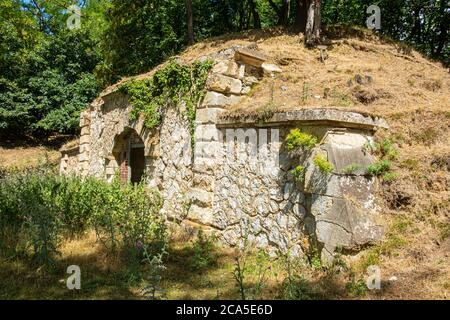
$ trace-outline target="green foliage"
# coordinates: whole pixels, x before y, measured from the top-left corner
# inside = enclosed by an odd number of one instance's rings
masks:
[[[24,135],[45,136],[55,132],[64,133],[75,133],[78,127],[79,112],[98,94],[98,85],[93,72],[101,58],[95,41],[91,36],[91,30],[86,28],[70,31],[65,26],[65,14],[51,3],[44,3],[38,8],[32,2],[5,0],[0,3],[0,131],[4,135]]]
[[[368,166],[367,171],[370,175],[381,176],[385,182],[392,182],[397,178],[397,174],[395,172],[391,172],[392,165],[391,160],[396,160],[400,154],[391,139],[385,139],[384,140],[365,145],[365,148],[372,152],[380,157],[380,160]]]
[[[271,267],[268,255],[262,250],[256,252],[251,249],[247,240],[244,240],[243,248],[236,252],[234,259],[234,264],[233,275],[240,295],[242,300],[251,299],[255,300],[261,297],[262,290],[266,285],[266,273]]]
[[[304,148],[308,150],[312,149],[317,143],[317,137],[314,136],[301,131],[302,130],[295,128],[297,129],[292,129],[285,139],[285,142],[288,150],[291,151],[296,149],[300,147]]]
[[[132,252],[142,254],[142,247],[151,252],[160,252],[166,241],[165,223],[158,214],[162,202],[161,197],[154,191],[146,190],[143,185],[120,184],[117,180],[111,184],[92,178],[81,179],[76,177],[64,177],[47,170],[42,170],[35,172],[15,173],[0,177],[0,247],[2,254],[10,256],[31,254],[37,263],[50,266],[58,252],[58,246],[63,236],[73,236],[81,233],[91,226],[95,229],[100,240],[112,249],[116,249],[119,245]]]
[[[399,49],[407,53],[405,44],[409,44],[431,57],[440,60],[447,66],[450,62],[450,50],[448,32],[447,28],[450,17],[448,10],[448,5],[445,0],[429,1],[380,0],[369,3],[364,0],[323,0],[321,10],[322,21],[326,25],[336,24],[347,25],[357,25],[365,28],[367,16],[366,9],[371,4],[376,4],[381,8],[382,20],[380,34],[402,41],[403,46],[399,44]]]
[[[357,170],[361,168],[361,165],[354,163],[347,166],[342,169],[342,173],[347,174],[352,174]]]
[[[398,158],[399,154],[399,153],[391,139],[385,139],[380,142],[375,142],[371,144],[368,144],[367,147],[371,152],[383,158],[385,158],[389,160],[394,160]]]
[[[302,269],[298,262],[287,256],[284,260],[284,267],[286,275],[282,283],[282,295],[283,299],[288,300],[313,300],[318,298],[318,295],[316,291],[306,279],[302,274]]]
[[[302,95],[301,97],[301,101],[304,105],[306,103],[311,96],[311,86],[310,84],[305,82],[303,85]]]
[[[196,106],[205,94],[205,85],[208,73],[212,66],[212,61],[207,60],[203,62],[196,61],[190,66],[180,64],[174,60],[170,60],[166,66],[160,70],[156,72],[152,78],[141,80],[127,82],[120,88],[129,95],[132,106],[131,119],[137,119],[139,115],[143,114],[146,128],[154,128],[160,124],[162,114],[167,105],[179,106],[181,102],[186,104],[186,114],[190,122],[191,135],[193,135]]]
[[[197,239],[193,246],[193,253],[190,262],[190,268],[197,271],[206,269],[211,266],[214,266],[217,262],[217,258],[214,252],[215,246],[213,238],[206,236],[202,230],[198,230]]]
[[[150,254],[144,246],[144,258],[143,260],[148,267],[148,271],[145,277],[145,285],[143,289],[143,293],[151,300],[155,300],[163,298],[165,294],[161,284],[163,271],[167,269],[164,263],[164,259],[167,254],[164,247],[159,253]]]
[[[309,283],[303,276],[299,275],[293,275],[286,278],[283,283],[283,299],[290,300],[316,300],[316,293]]]
[[[398,176],[395,172],[387,172],[382,175],[382,179],[387,182],[392,182],[396,180]]]
[[[369,174],[377,176],[381,176],[383,174],[387,173],[391,168],[391,162],[388,160],[380,160],[368,166],[367,170]]]
[[[304,181],[304,177],[305,169],[303,166],[299,165],[291,171],[292,174],[294,178],[294,180],[300,183],[302,183]]]
[[[76,133],[79,113],[98,93],[100,89],[126,76],[145,72],[182,50],[187,42],[185,14],[185,2],[176,0],[160,0],[156,1],[138,0],[103,0],[75,1],[81,8],[81,30],[70,30],[65,26],[69,14],[66,9],[73,1],[65,0],[47,1],[1,0],[0,5],[0,135],[32,135],[39,138],[55,133]],[[449,14],[445,0],[429,1],[401,1],[379,0],[374,3],[389,10],[384,12],[381,34],[405,41],[430,56],[449,64],[450,51],[448,29]],[[287,26],[294,23],[298,28],[306,22],[296,19],[302,16],[297,1],[291,1],[291,9],[283,19],[282,0],[270,2],[263,0],[229,0],[225,1],[193,0],[194,33],[197,40],[232,32],[283,24]],[[322,2],[322,19],[325,25],[342,24],[365,26],[367,15],[365,11],[367,4],[365,0],[327,0]],[[336,92],[332,95],[338,105],[351,105],[352,101],[347,95]],[[148,124],[151,126],[158,122],[157,108],[147,107]],[[310,86],[305,83],[302,96],[304,102],[311,96]],[[193,120],[196,107],[188,104],[188,117]],[[406,54],[409,50],[405,44],[399,44],[398,49]],[[433,90],[439,89],[440,85],[437,81],[428,86]],[[269,107],[262,117],[267,117],[272,113]]]
[[[364,297],[367,293],[367,287],[365,281],[361,279],[356,280],[354,274],[352,274],[350,281],[346,284],[346,288],[350,296],[353,297],[357,298]]]
[[[323,155],[317,154],[313,160],[314,164],[317,166],[322,173],[326,173],[327,174],[333,171],[334,167]]]

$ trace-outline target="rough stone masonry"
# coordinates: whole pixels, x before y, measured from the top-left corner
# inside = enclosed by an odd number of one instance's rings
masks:
[[[279,252],[302,256],[314,240],[324,261],[330,261],[338,249],[353,251],[363,245],[381,238],[383,232],[375,195],[378,180],[365,174],[365,169],[375,160],[363,147],[372,141],[373,133],[380,127],[387,127],[382,119],[358,113],[327,108],[301,108],[287,112],[280,112],[263,121],[251,117],[231,115],[226,108],[239,102],[263,77],[270,77],[282,71],[279,67],[267,63],[264,54],[247,48],[234,47],[202,58],[214,59],[214,65],[207,81],[207,93],[196,112],[195,143],[192,147],[188,121],[184,115],[183,106],[167,109],[158,128],[151,130],[144,127],[142,119],[131,121],[129,115],[132,107],[124,94],[116,90],[104,93],[91,104],[90,108],[82,112],[80,120],[81,134],[77,151],[73,147],[62,150],[61,174],[93,175],[110,181],[118,172],[122,179],[131,179],[143,166],[145,183],[159,190],[164,199],[162,214],[172,221],[211,230],[216,233],[221,241],[231,246],[241,245],[244,240],[275,255]],[[282,141],[293,127],[318,136],[320,143],[308,154],[290,155]],[[331,173],[321,173],[311,159],[320,154],[335,167]],[[300,162],[306,169],[303,183],[296,182],[291,171]],[[342,172],[350,164],[362,169],[348,174]]]

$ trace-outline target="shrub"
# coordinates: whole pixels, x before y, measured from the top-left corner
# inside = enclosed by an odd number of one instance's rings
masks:
[[[304,148],[308,150],[312,149],[317,143],[317,137],[314,136],[303,132],[299,129],[294,129],[290,131],[285,140],[286,144],[288,150],[291,151],[300,147]]]
[[[311,285],[303,276],[292,275],[286,278],[283,282],[283,298],[287,300],[312,300],[317,299],[317,295],[318,295],[314,289]]]
[[[90,227],[94,227],[100,239],[115,248],[120,244],[129,249],[140,251],[143,247],[156,252],[164,245],[166,236],[164,220],[157,214],[163,202],[157,192],[146,190],[143,185],[120,184],[117,180],[110,184],[98,179],[60,176],[49,170],[40,170],[8,174],[0,178],[0,248],[3,255],[32,254],[33,259],[42,265],[51,265],[58,252],[58,246],[64,236],[76,236]]]
[[[372,175],[379,176],[387,172],[391,169],[391,162],[388,160],[381,160],[376,162],[371,165],[369,165],[367,169],[368,173]]]
[[[398,158],[399,153],[397,149],[396,149],[392,140],[388,139],[385,139],[380,142],[375,142],[372,144],[366,144],[366,148],[368,149],[375,154],[379,155],[381,158],[385,158],[389,160],[394,160]]]
[[[216,257],[214,253],[214,249],[215,247],[213,238],[206,236],[202,230],[198,231],[197,239],[193,246],[193,254],[190,261],[190,265],[191,269],[196,270],[202,270],[208,267],[216,264]]]
[[[360,279],[356,280],[354,275],[352,275],[350,281],[346,284],[346,288],[348,292],[351,297],[361,297],[365,296],[367,292],[367,288],[366,284],[363,279]]]
[[[319,169],[322,173],[330,173],[334,168],[332,164],[322,155],[318,154],[320,155],[316,155],[313,161],[314,163]]]
[[[292,174],[294,178],[294,180],[300,183],[304,181],[304,176],[305,168],[303,166],[299,165],[291,171]]]

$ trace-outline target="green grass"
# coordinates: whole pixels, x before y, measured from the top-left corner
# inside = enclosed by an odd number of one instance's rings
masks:
[[[343,168],[342,171],[343,174],[352,174],[356,171],[361,168],[361,165],[354,163]]]
[[[380,160],[368,166],[367,170],[369,174],[376,176],[379,176],[388,172],[391,168],[391,162],[388,160]]]

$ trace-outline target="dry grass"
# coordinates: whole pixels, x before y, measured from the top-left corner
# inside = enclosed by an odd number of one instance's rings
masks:
[[[40,146],[42,147],[31,147],[9,148],[0,147],[0,167],[7,168],[12,168],[14,167],[20,169],[29,168],[33,168],[45,164],[58,164],[61,156],[59,152],[49,147]]]
[[[289,269],[284,258],[272,259],[251,251],[246,257],[246,270],[244,275],[247,297],[259,299],[283,299],[283,285],[289,270],[304,281],[300,288],[304,299],[449,299],[448,267],[444,248],[449,248],[450,242],[448,238],[439,250],[434,244],[426,243],[419,248],[410,246],[403,248],[394,242],[392,234],[382,246],[383,254],[378,256],[376,262],[382,266],[382,289],[379,293],[362,290],[361,295],[355,295],[354,290],[348,287],[353,276],[355,280],[365,280],[365,264],[372,264],[374,260],[373,255],[368,259],[367,254],[376,250],[365,251],[358,260],[347,261],[348,270],[339,265],[328,269],[309,265],[306,261],[296,260]],[[57,260],[56,268],[50,272],[46,272],[22,260],[10,260],[0,259],[0,298],[5,299],[147,299],[142,292],[142,283],[136,282],[133,277],[133,266],[128,265],[124,258],[110,252],[98,242],[93,232],[89,232],[80,238],[65,241],[60,249],[61,253]],[[172,237],[168,256],[166,263],[167,268],[162,275],[162,287],[165,293],[164,299],[241,299],[233,274],[236,254],[234,250],[218,246],[214,248],[215,263],[200,270],[192,269],[191,265],[193,253],[194,239]],[[81,290],[70,291],[66,287],[66,268],[70,265],[78,265],[81,269]],[[403,235],[417,227],[398,219],[395,229]],[[433,252],[434,261],[421,253],[422,247]],[[401,265],[394,263],[390,256],[401,256]],[[387,280],[394,275],[399,279],[395,283]],[[262,269],[264,274],[262,283],[258,280]],[[262,284],[260,292],[254,290],[258,284]]]

